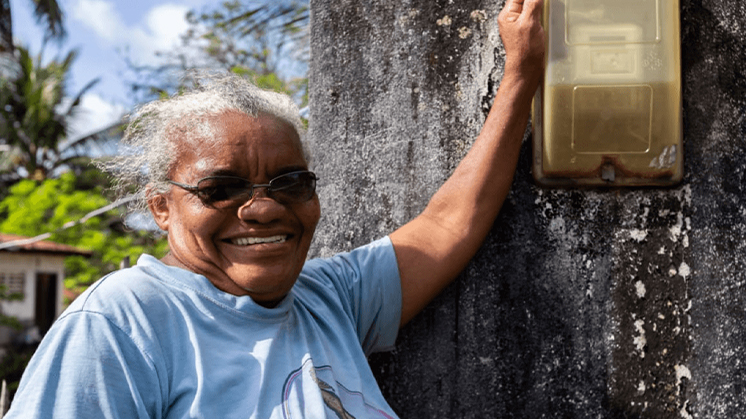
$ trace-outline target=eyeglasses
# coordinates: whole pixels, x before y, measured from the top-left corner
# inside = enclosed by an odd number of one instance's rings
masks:
[[[281,175],[270,180],[268,184],[253,184],[245,178],[226,176],[213,176],[204,178],[198,181],[196,186],[188,185],[173,181],[169,179],[168,182],[194,194],[207,206],[221,209],[242,205],[253,197],[255,189],[259,187],[267,188],[267,195],[281,204],[290,204],[306,202],[314,196],[315,192],[317,176],[311,171],[296,171]]]

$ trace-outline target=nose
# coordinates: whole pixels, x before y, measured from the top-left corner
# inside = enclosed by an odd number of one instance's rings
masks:
[[[287,209],[286,207],[270,197],[267,189],[269,185],[254,185],[252,197],[238,208],[238,218],[245,222],[253,222],[265,224],[279,219]]]

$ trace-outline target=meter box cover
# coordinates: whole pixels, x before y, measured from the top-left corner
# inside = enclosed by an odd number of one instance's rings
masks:
[[[674,185],[682,179],[683,163],[681,100],[679,0],[547,0],[545,4],[543,21],[547,36],[547,47],[545,77],[534,101],[533,116],[533,174],[538,183],[548,186],[601,185],[618,186],[653,185]]]

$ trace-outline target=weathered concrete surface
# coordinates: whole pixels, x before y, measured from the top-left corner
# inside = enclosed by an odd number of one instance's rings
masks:
[[[530,143],[525,140],[513,189],[486,243],[458,281],[402,331],[395,353],[378,355],[371,360],[387,399],[403,418],[746,418],[746,243],[746,162],[746,4],[736,0],[681,0],[685,154],[685,180],[673,189],[599,190],[548,190],[535,187],[530,174]],[[504,58],[495,20],[502,3],[477,0],[313,0],[312,7],[311,122],[309,135],[320,183],[323,215],[312,254],[328,255],[384,235],[416,215],[465,153],[480,127],[500,81]]]

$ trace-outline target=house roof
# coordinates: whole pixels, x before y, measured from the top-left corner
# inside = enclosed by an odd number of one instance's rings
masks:
[[[21,244],[5,249],[0,249],[0,252],[44,253],[46,254],[69,255],[80,255],[88,257],[92,255],[91,251],[86,250],[67,245],[45,240],[40,240]],[[0,233],[0,243],[24,240],[30,240],[31,238],[17,235]]]

